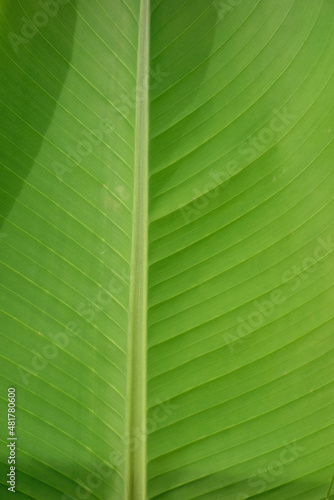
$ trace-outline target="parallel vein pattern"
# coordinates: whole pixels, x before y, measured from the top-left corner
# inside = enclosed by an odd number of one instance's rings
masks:
[[[128,323],[131,246],[135,118],[134,100],[129,99],[136,83],[139,8],[137,1],[49,2],[49,10],[35,1],[1,2],[0,91],[1,119],[1,232],[1,309],[2,369],[1,412],[5,415],[7,387],[15,387],[17,394],[17,499],[100,499],[125,497],[126,440]],[[12,498],[6,483],[8,469],[6,443],[7,429],[6,425],[1,434],[1,498]]]
[[[148,353],[148,419],[149,423],[164,402],[170,406],[168,417],[155,422],[148,435],[148,498],[171,499],[241,500],[246,498],[324,500],[332,476],[333,462],[333,256],[333,78],[332,59],[334,54],[333,3],[329,1],[274,0],[173,2],[162,0],[151,3],[151,65],[170,75],[150,95],[150,186]]]
[[[334,472],[333,256],[334,50],[333,0],[2,0],[0,16],[0,157],[1,369],[0,413],[6,416],[8,387],[15,387],[17,396],[17,500],[145,500],[325,500]],[[7,424],[4,420],[0,435],[0,497],[13,498],[7,487]]]

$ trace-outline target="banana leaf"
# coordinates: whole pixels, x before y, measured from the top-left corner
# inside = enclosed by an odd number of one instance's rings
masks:
[[[331,498],[331,480],[334,470],[333,254],[334,4],[331,0],[2,0],[0,4],[0,190],[1,440],[0,499],[33,500],[323,500]]]

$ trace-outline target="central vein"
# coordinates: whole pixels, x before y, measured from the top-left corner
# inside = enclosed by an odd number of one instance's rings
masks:
[[[132,244],[130,296],[129,339],[129,363],[127,439],[127,500],[146,500],[146,386],[147,330],[147,286],[148,222],[148,180],[149,100],[148,82],[149,68],[149,36],[150,14],[150,0],[141,0],[138,41],[137,84],[136,121],[134,179],[134,198]]]

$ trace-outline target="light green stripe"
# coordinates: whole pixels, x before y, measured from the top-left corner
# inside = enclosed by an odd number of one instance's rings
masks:
[[[139,29],[137,73],[137,90],[140,95],[137,99],[136,108],[135,165],[132,249],[132,271],[130,291],[129,340],[128,414],[127,473],[127,499],[132,500],[146,500],[146,408],[147,306],[148,204],[148,151],[149,129],[148,125],[149,107],[148,83],[149,67],[149,37],[150,9],[149,0],[142,0],[140,14]]]

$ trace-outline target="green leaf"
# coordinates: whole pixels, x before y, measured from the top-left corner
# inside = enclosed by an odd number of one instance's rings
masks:
[[[0,152],[1,364],[1,444],[0,487],[2,499],[11,499],[14,474],[16,500],[146,500],[319,500],[330,498],[334,466],[333,419],[333,214],[333,107],[334,5],[332,0],[54,0],[2,0],[0,14]]]

